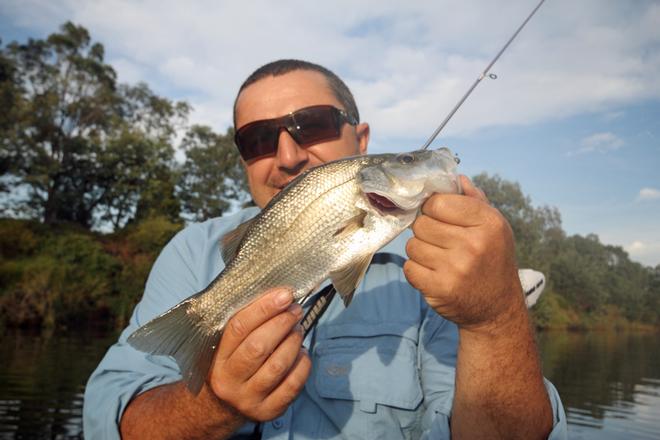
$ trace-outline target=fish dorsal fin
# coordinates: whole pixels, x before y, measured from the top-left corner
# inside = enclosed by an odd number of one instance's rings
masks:
[[[364,276],[372,259],[373,254],[369,254],[364,256],[363,256],[352,265],[331,273],[330,276],[332,282],[335,288],[342,298],[345,306],[348,307],[352,299],[355,290]]]
[[[233,230],[225,234],[220,240],[221,253],[224,263],[226,264],[234,258],[238,251],[241,243],[246,233],[256,218],[253,218],[242,223]]]

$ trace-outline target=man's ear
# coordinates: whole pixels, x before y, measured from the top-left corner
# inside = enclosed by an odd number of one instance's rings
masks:
[[[367,154],[368,145],[369,141],[370,133],[370,128],[368,123],[360,123],[355,127],[358,144],[359,154]]]

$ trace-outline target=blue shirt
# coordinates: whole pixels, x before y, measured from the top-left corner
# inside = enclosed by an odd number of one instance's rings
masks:
[[[361,438],[450,438],[449,419],[452,407],[458,334],[456,326],[443,318],[427,305],[420,293],[407,282],[402,272],[405,244],[411,233],[407,230],[378,253],[347,309],[337,296],[305,341],[312,358],[312,371],[302,392],[282,416],[263,425],[263,439],[290,438],[310,439]],[[137,394],[160,385],[177,381],[181,378],[177,365],[171,357],[150,355],[136,350],[126,343],[127,337],[140,326],[207,286],[224,267],[220,254],[219,241],[222,236],[258,212],[255,207],[232,215],[189,226],[174,237],[163,250],[152,268],[143,297],[133,312],[130,322],[89,379],[85,392],[83,414],[85,437],[93,439],[119,439],[119,422],[128,403]],[[545,381],[555,417],[551,439],[566,438],[566,417],[556,389]],[[251,432],[254,426],[248,423],[239,432]]]

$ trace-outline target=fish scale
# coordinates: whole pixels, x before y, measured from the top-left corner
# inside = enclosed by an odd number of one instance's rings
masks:
[[[283,190],[253,219],[240,226],[223,241],[223,257],[226,261],[225,269],[203,290],[136,330],[127,340],[133,347],[154,354],[170,355],[175,358],[189,389],[196,395],[203,385],[224,327],[234,314],[272,287],[291,286],[296,300],[301,300],[329,277],[347,306],[373,255],[413,222],[422,203],[434,192],[460,192],[454,156],[446,149],[406,153],[358,156],[327,163],[301,174]],[[367,196],[371,193],[379,195],[375,200]],[[378,200],[388,200],[388,203],[378,205]]]

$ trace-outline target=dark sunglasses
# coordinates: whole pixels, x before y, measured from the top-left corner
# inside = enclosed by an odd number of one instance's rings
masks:
[[[318,105],[303,108],[278,118],[255,121],[245,125],[236,131],[234,139],[242,158],[246,161],[260,157],[274,154],[277,150],[279,135],[284,128],[301,147],[308,147],[323,142],[340,138],[342,124],[347,123],[355,126],[358,121],[345,112],[330,105]]]

